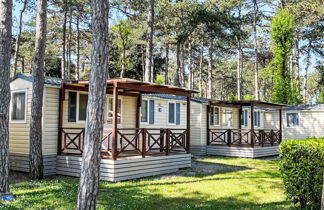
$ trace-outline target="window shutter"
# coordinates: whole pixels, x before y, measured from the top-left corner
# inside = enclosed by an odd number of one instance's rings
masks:
[[[149,124],[154,124],[154,116],[155,102],[154,100],[149,100]]]
[[[176,124],[179,125],[180,125],[180,103],[176,103]]]
[[[76,122],[76,92],[69,92],[68,110],[68,122]]]

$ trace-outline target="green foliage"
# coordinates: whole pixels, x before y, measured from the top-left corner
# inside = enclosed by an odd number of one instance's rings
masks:
[[[162,75],[157,75],[154,81],[154,83],[160,84],[164,84],[164,76]]]
[[[279,149],[279,164],[285,186],[287,197],[296,203],[299,203],[302,208],[308,206],[319,207],[321,198],[324,169],[324,138],[317,139],[298,140],[289,140],[281,142]]]
[[[297,87],[296,82],[291,74],[288,69],[288,60],[290,55],[292,51],[294,34],[294,19],[287,9],[278,10],[278,11],[271,21],[271,25],[270,32],[272,44],[273,59],[270,64],[270,66],[273,70],[273,84],[272,91],[270,99],[273,102],[285,104],[297,104],[301,103],[298,92],[299,92]]]

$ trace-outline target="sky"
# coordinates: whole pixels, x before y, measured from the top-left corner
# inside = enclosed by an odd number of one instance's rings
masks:
[[[16,36],[17,31],[17,27],[19,15],[19,13],[22,7],[22,3],[18,3],[15,1],[14,0],[13,17],[13,35]],[[111,19],[109,20],[110,24],[117,22],[118,20],[123,18],[123,15],[117,11],[116,10],[114,11],[110,11]],[[27,12],[25,12],[23,17],[23,22],[27,22],[35,15],[34,11],[33,13],[29,11]],[[309,70],[309,72],[313,72],[317,61],[319,60],[313,55],[311,58],[311,64]],[[301,56],[300,60],[301,74],[302,75],[304,74],[304,70],[306,65],[305,58],[305,56]],[[269,7],[265,7],[262,9],[271,12],[274,10]]]

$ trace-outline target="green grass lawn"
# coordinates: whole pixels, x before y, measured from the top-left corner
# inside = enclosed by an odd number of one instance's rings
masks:
[[[293,209],[294,207],[292,203],[285,200],[284,191],[278,170],[275,160],[263,160],[236,158],[207,157],[195,160],[208,164],[216,164],[219,166],[217,170],[206,173],[194,173],[189,170],[181,172],[175,175],[169,175],[116,183],[101,182],[100,187],[99,198],[97,204],[98,209],[212,209]],[[78,178],[73,178],[57,176],[50,177],[38,182],[32,181],[22,181],[11,185],[11,190],[16,197],[16,200],[10,203],[0,204],[0,209],[15,209],[19,208],[30,209],[40,208],[57,209],[74,209],[75,207],[78,184]]]

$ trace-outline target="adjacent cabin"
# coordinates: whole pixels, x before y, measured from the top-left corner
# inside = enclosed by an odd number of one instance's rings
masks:
[[[101,156],[101,180],[116,181],[168,173],[191,166],[190,141],[190,97],[196,91],[170,86],[142,82],[135,80],[121,78],[107,80],[106,101]],[[87,106],[89,81],[68,81],[50,78],[45,78],[43,117],[43,145],[44,171],[45,175],[59,174],[73,176],[79,176],[80,172],[82,151],[83,151],[86,114]],[[9,145],[11,169],[28,172],[29,140],[29,127],[31,111],[32,83],[32,77],[24,75],[18,75],[10,82],[12,98],[10,107],[10,141]],[[175,100],[166,102],[142,99],[143,94],[158,94],[186,97],[186,102]],[[155,127],[145,126],[155,124]],[[165,120],[168,115],[170,120]]]

